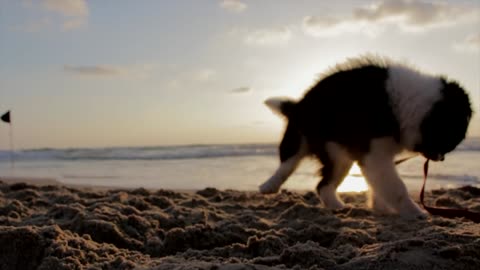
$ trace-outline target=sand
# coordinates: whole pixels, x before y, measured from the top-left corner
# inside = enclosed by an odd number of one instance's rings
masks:
[[[256,192],[222,191],[210,188],[194,192],[176,192],[167,190],[123,189],[102,190],[68,187],[57,185],[35,185],[24,183],[6,183],[0,181],[0,269],[231,269],[480,269],[480,225],[467,220],[430,217],[424,220],[406,221],[396,216],[375,214],[365,206],[365,193],[340,194],[347,204],[345,209],[333,211],[323,208],[314,193],[283,191],[275,195],[265,196]],[[466,207],[473,211],[480,211],[480,189],[471,186],[457,189],[437,190],[428,193],[427,202],[431,205],[454,207]]]

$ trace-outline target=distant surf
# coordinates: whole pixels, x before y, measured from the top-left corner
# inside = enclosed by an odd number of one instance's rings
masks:
[[[197,145],[175,146],[134,147],[83,148],[56,149],[52,148],[17,150],[14,154],[15,160],[119,160],[163,160],[196,159],[230,157],[261,156],[273,156],[277,154],[277,145],[273,144],[231,144],[227,145]],[[480,138],[469,138],[459,145],[455,151],[480,151]],[[0,153],[0,162],[10,160],[10,152],[3,149]]]
[[[16,160],[165,160],[188,159],[216,158],[225,157],[252,156],[270,156],[276,154],[276,147],[272,144],[239,144],[237,145],[199,145],[177,146],[141,147],[122,147],[100,148],[80,148],[58,149],[48,148],[16,151],[14,155]],[[9,161],[11,154],[7,151],[0,151],[0,161]]]

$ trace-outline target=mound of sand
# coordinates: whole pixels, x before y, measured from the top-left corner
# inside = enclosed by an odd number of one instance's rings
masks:
[[[150,191],[146,189],[101,191],[83,188],[77,189],[54,185],[38,186],[22,183],[9,184],[0,182],[0,269],[465,269],[477,269],[480,264],[480,225],[463,219],[450,219],[431,217],[426,220],[405,221],[395,216],[374,214],[365,207],[365,194],[341,194],[348,206],[341,210],[333,211],[322,208],[314,192],[296,193],[284,191],[276,195],[264,196],[255,192],[221,191],[210,188],[193,193],[182,193],[165,190]],[[427,198],[430,205],[454,207],[466,207],[473,211],[480,211],[480,189],[471,186],[457,189],[435,190],[429,193]]]

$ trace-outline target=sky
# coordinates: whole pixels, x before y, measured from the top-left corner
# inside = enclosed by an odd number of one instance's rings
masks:
[[[275,0],[250,1],[244,0],[208,0],[144,1],[58,0],[0,0],[0,113],[12,110],[14,144],[17,149],[51,147],[55,148],[241,143],[277,143],[281,137],[285,123],[264,105],[264,100],[273,96],[288,96],[299,99],[326,69],[348,58],[367,53],[372,53],[407,62],[427,73],[445,75],[460,82],[469,92],[476,113],[469,130],[469,136],[480,136],[480,0],[427,1],[413,0],[356,0],[334,1],[301,0],[297,1]],[[9,125],[0,122],[0,149],[9,149]]]

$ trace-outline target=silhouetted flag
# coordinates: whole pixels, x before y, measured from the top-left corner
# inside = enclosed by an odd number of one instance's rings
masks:
[[[1,120],[7,123],[11,123],[10,116],[10,111],[7,111],[6,113],[1,116]]]

